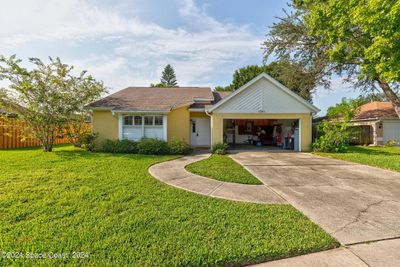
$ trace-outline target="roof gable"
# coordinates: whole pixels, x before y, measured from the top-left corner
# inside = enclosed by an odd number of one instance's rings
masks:
[[[317,112],[320,110],[287,88],[267,74],[262,73],[247,83],[215,105],[209,109],[210,112],[229,113],[300,113]]]

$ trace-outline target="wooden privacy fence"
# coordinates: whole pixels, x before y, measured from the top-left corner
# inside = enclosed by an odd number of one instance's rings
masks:
[[[366,125],[361,125],[357,126],[349,126],[348,130],[350,134],[350,138],[349,143],[355,145],[368,145],[373,143],[373,131],[372,126]]]
[[[365,145],[372,144],[373,142],[373,131],[372,126],[365,125],[361,125],[355,126],[352,125],[347,128],[347,132],[349,133],[349,143],[353,145]],[[318,126],[319,122],[315,123],[313,123],[312,128],[312,140],[313,142],[323,134],[323,133],[319,131]]]
[[[25,137],[30,135],[29,131],[23,130],[28,128],[27,123],[16,118],[5,118],[0,116],[0,149],[8,149],[28,147],[39,146],[42,144],[35,138],[31,137]],[[69,139],[64,136],[60,138],[56,138],[54,144],[62,144],[69,143]]]

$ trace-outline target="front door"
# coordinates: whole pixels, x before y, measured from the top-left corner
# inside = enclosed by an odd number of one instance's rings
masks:
[[[191,145],[194,146],[210,146],[210,133],[211,135],[210,126],[210,119],[208,118],[191,118],[191,129],[190,127],[191,135]]]

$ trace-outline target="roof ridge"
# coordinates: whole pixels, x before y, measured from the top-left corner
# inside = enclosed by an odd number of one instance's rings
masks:
[[[211,91],[211,87],[203,86],[188,86],[170,87],[160,87],[142,86],[130,86],[125,88],[126,89],[130,89],[128,88],[137,89],[145,88],[148,89],[181,89],[210,89]],[[123,88],[122,90],[124,90]]]

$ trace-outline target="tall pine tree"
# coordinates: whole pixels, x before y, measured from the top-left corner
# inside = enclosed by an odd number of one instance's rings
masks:
[[[161,82],[157,84],[151,84],[151,87],[178,87],[176,76],[174,70],[170,64],[169,64],[167,65],[166,65],[162,73],[162,76],[160,80]]]
[[[174,70],[170,64],[169,64],[167,65],[166,65],[162,73],[161,82],[163,84],[164,84],[169,87],[175,87],[178,85],[177,82],[176,76]]]

